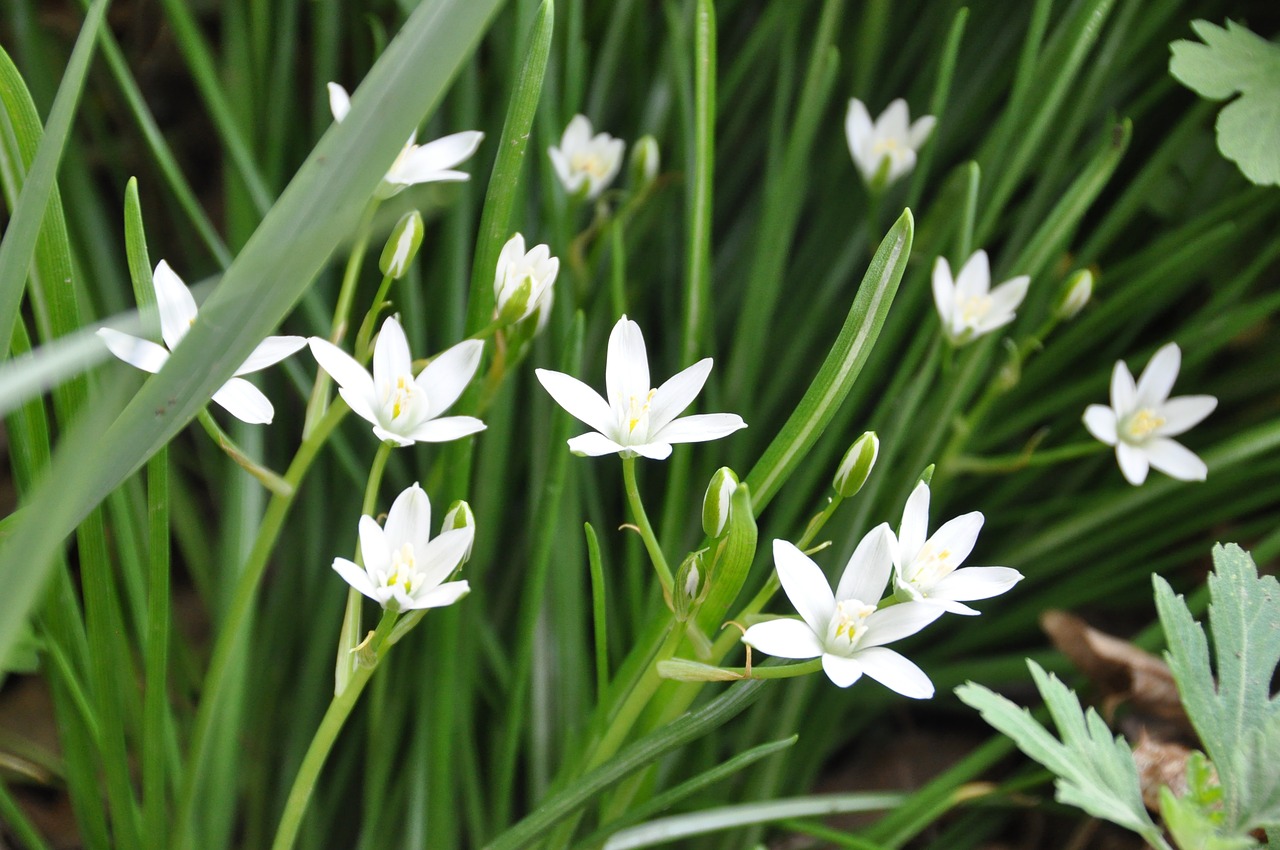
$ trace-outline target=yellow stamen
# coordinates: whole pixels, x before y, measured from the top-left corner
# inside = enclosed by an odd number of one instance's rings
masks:
[[[1124,430],[1130,438],[1137,440],[1145,439],[1162,426],[1166,424],[1166,419],[1158,415],[1150,409],[1141,409],[1128,418],[1124,426]]]

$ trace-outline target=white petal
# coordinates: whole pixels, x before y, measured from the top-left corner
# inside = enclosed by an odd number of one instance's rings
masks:
[[[241,378],[232,377],[219,390],[212,395],[212,399],[237,418],[249,424],[270,424],[274,416],[274,410],[268,398],[252,384]]]
[[[340,85],[330,81],[327,85],[331,112],[336,122],[341,122],[350,111],[350,101],[347,91]]]
[[[254,372],[276,363],[291,355],[307,345],[307,339],[300,336],[269,336],[256,346],[249,356],[241,365],[235,374],[242,375]]]
[[[378,600],[376,590],[370,579],[368,574],[364,569],[353,562],[343,558],[335,558],[332,565],[333,569],[352,587],[363,595],[372,599]]]
[[[856,161],[869,150],[873,128],[872,120],[864,103],[856,98],[849,101],[845,124],[846,138],[852,155]]]
[[[1195,426],[1216,409],[1218,401],[1214,396],[1204,395],[1184,396],[1168,400],[1159,408],[1159,414],[1166,422],[1153,432],[1158,436],[1175,436],[1184,432]]]
[[[1187,481],[1203,481],[1207,476],[1207,466],[1198,456],[1185,447],[1173,440],[1165,437],[1157,437],[1150,440],[1144,447],[1147,459],[1153,467],[1176,479]]]
[[[835,599],[824,573],[809,557],[788,541],[775,539],[773,543],[773,552],[776,570],[782,586],[793,605],[814,634],[825,634],[835,609]]]
[[[429,498],[416,481],[414,484],[400,493],[389,509],[384,531],[388,547],[393,550],[399,549],[404,543],[410,543],[417,557],[421,557],[430,539],[431,509]]]
[[[859,643],[858,647],[873,647],[896,641],[914,634],[933,622],[942,615],[943,609],[921,602],[905,602],[875,611],[865,621],[867,629]]]
[[[606,366],[606,383],[607,399],[612,406],[626,409],[633,397],[641,401],[645,400],[651,387],[645,342],[638,324],[623,315],[612,330],[608,344]]]
[[[1116,446],[1117,460],[1123,475],[1133,486],[1141,485],[1146,479],[1149,468],[1149,461],[1144,450],[1120,441]]]
[[[390,545],[384,530],[372,516],[365,515],[360,518],[358,526],[361,558],[365,565],[376,570],[384,570],[389,567],[391,559],[391,552]]]
[[[1023,579],[1023,575],[1016,570],[1006,567],[970,567],[957,570],[944,578],[929,591],[930,597],[943,600],[970,601],[989,598],[1005,593]]]
[[[373,432],[378,439],[385,442],[389,442],[399,447],[408,446],[414,444],[415,440],[405,435],[391,431],[383,427],[374,420]]]
[[[654,460],[665,460],[671,455],[673,448],[670,443],[656,442],[647,443],[627,446],[628,449],[644,457]]]
[[[901,569],[914,560],[925,541],[927,536],[930,491],[927,483],[920,481],[913,490],[905,505],[897,539],[897,549],[895,564]]]
[[[571,415],[600,432],[611,430],[614,424],[614,419],[607,401],[586,384],[567,374],[545,369],[536,369],[535,374],[538,380],[555,401]]]
[[[904,696],[915,699],[925,699],[934,696],[934,687],[926,674],[916,665],[897,652],[881,647],[873,647],[856,653],[856,660],[862,667],[866,675],[876,680],[886,687]]]
[[[445,607],[454,603],[469,593],[470,589],[468,581],[462,580],[453,582],[448,582],[421,594],[416,594],[406,605],[402,606],[404,610],[412,610]]]
[[[939,256],[935,261],[932,277],[932,286],[935,304],[944,327],[950,328],[955,309],[955,289],[950,267],[948,261],[943,257]]]
[[[703,388],[713,364],[712,358],[706,358],[679,372],[661,385],[656,391],[650,407],[650,426],[651,433],[659,431],[689,406]]]
[[[416,380],[417,385],[425,391],[428,402],[428,417],[437,417],[454,404],[472,379],[479,365],[485,344],[479,340],[466,340],[455,345],[436,356],[419,374]]]
[[[912,148],[917,150],[922,147],[932,133],[937,119],[931,115],[926,115],[919,118],[911,124],[908,134],[908,142]]]
[[[156,373],[161,369],[169,356],[169,351],[156,343],[104,327],[97,330],[97,334],[102,340],[112,354],[126,363],[150,373]]]
[[[742,638],[743,642],[764,653],[777,657],[792,659],[806,659],[815,658],[823,653],[823,648],[818,638],[807,624],[799,620],[784,617],[754,624],[748,628]]]
[[[408,184],[469,179],[469,175],[451,170],[474,154],[483,138],[483,133],[476,131],[466,131],[444,137],[414,148],[399,160],[393,171],[388,173],[388,180]]]
[[[913,169],[916,162],[916,152],[909,148],[902,148],[889,155],[890,161],[890,169],[888,177],[889,182],[893,182]]]
[[[474,417],[466,416],[451,416],[429,420],[419,425],[406,435],[411,441],[436,443],[452,441],[483,431],[487,427],[484,422]]]
[[[1084,412],[1083,421],[1086,427],[1095,438],[1108,445],[1115,445],[1117,441],[1117,422],[1115,413],[1111,408],[1104,405],[1094,404],[1088,406]]]
[[[886,522],[874,528],[863,537],[846,565],[835,594],[837,600],[855,599],[870,605],[876,604],[882,597],[891,572],[893,552],[895,544],[894,536]]]
[[[940,608],[946,612],[966,616],[979,616],[981,612],[958,601],[945,599],[931,598],[926,598],[921,601],[925,604],[935,606]]]
[[[353,412],[370,423],[376,426],[380,424],[377,415],[372,406],[369,398],[345,387],[339,387],[339,394]]]
[[[422,551],[414,553],[418,566],[424,574],[424,588],[440,584],[457,570],[473,546],[475,529],[473,525],[443,532],[431,541]]]
[[[825,653],[822,657],[822,665],[825,673],[834,684],[842,688],[848,688],[858,680],[863,674],[863,669],[860,663],[853,658],[837,655],[830,653]]]
[[[548,154],[561,184],[569,194],[575,194],[581,187],[586,178],[586,174],[573,172],[566,156],[559,148],[549,147]]]
[[[983,513],[974,511],[952,519],[945,523],[932,535],[927,544],[934,554],[949,553],[944,560],[954,567],[963,562],[972,551],[984,522]]]
[[[1014,312],[1025,298],[1029,287],[1030,277],[1022,274],[999,285],[990,291],[990,297],[992,299],[991,314],[1005,314]]]
[[[896,138],[905,143],[907,139],[909,126],[909,110],[906,101],[901,98],[895,98],[886,108],[877,119],[876,124],[877,135],[881,138],[891,137]]]
[[[570,154],[575,149],[585,146],[590,140],[593,130],[591,122],[585,115],[575,114],[566,127],[562,135],[561,148]]]
[[[738,414],[719,413],[693,415],[679,418],[668,424],[658,432],[651,435],[651,439],[672,443],[702,442],[722,438],[748,426]]]
[[[1154,407],[1161,404],[1167,399],[1179,373],[1181,356],[1179,347],[1174,343],[1169,343],[1157,350],[1145,368],[1137,384],[1137,407],[1142,408]]]
[[[197,308],[193,297],[183,282],[165,261],[161,260],[155,268],[153,275],[153,285],[157,300],[160,317],[162,336],[167,347],[172,351],[186,334],[197,315]]]
[[[961,269],[956,279],[956,301],[963,303],[966,298],[987,296],[990,286],[990,271],[988,255],[984,250],[979,249],[972,254]]]
[[[393,315],[385,320],[375,344],[373,359],[373,375],[375,392],[378,396],[388,391],[399,377],[412,375],[411,357],[407,339],[401,326]]]
[[[332,343],[318,337],[311,337],[307,340],[311,351],[317,362],[345,392],[344,397],[358,414],[371,421],[377,421],[363,411],[371,410],[376,402],[372,377],[355,359]],[[358,408],[348,393],[363,400],[363,404]]]
[[[1110,393],[1111,393],[1111,407],[1115,412],[1117,419],[1125,418],[1135,410],[1136,386],[1132,375],[1124,361],[1117,361],[1113,370]]]
[[[600,433],[590,432],[570,439],[566,442],[571,452],[575,454],[589,456],[599,456],[624,451],[626,448]]]

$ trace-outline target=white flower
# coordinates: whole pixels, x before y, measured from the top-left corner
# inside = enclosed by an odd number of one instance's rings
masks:
[[[853,98],[849,103],[845,125],[846,136],[852,158],[867,184],[878,191],[912,170],[916,161],[916,154],[928,138],[935,124],[935,117],[926,115],[909,124],[909,109],[904,99],[894,99],[873,124],[866,107],[859,99]],[[886,159],[887,175],[878,186],[877,180]]]
[[[197,316],[197,307],[193,297],[181,279],[162,259],[154,269],[153,282],[160,319],[162,337],[167,347],[108,328],[100,328],[97,332],[112,354],[129,364],[150,373],[158,372],[187,333]],[[273,421],[274,411],[272,404],[260,390],[239,376],[257,371],[278,362],[302,348],[307,342],[302,336],[269,336],[262,341],[236,371],[235,375],[213,394],[212,399],[242,421],[252,424],[269,424]]]
[[[674,443],[699,442],[721,438],[747,426],[737,414],[705,414],[676,418],[700,392],[712,367],[712,358],[706,358],[678,373],[656,389],[651,388],[645,343],[638,325],[623,315],[610,334],[606,363],[607,401],[584,383],[566,374],[544,369],[536,369],[536,376],[556,402],[572,415],[597,430],[569,439],[568,446],[575,454],[595,456],[619,452],[625,457],[642,456],[658,460],[668,458]]]
[[[552,257],[547,244],[538,244],[526,253],[524,237],[518,232],[503,246],[497,262],[494,285],[496,312],[500,317],[509,308],[518,314],[509,318],[512,323],[522,320],[537,312],[539,316],[539,328],[543,326],[549,317],[553,301],[553,290],[559,267],[559,258]]]
[[[834,595],[821,569],[793,544],[779,539],[773,542],[775,564],[782,588],[803,619],[780,618],[752,625],[741,639],[754,648],[774,656],[796,659],[822,658],[823,669],[834,684],[845,689],[865,674],[906,697],[919,699],[933,696],[934,688],[927,676],[911,661],[882,645],[913,635],[943,614],[942,609],[911,601],[877,609],[890,574],[894,537],[887,524],[880,524],[862,539],[846,566]]]
[[[1171,438],[1190,429],[1207,417],[1217,407],[1217,399],[1209,394],[1168,398],[1180,368],[1180,348],[1170,342],[1156,352],[1136,383],[1124,361],[1116,361],[1111,382],[1111,406],[1092,404],[1085,411],[1083,421],[1093,436],[1104,443],[1115,447],[1118,464],[1125,478],[1135,486],[1143,483],[1151,466],[1179,480],[1205,480],[1207,473],[1206,465],[1198,456]]]
[[[957,569],[973,549],[984,521],[983,513],[976,511],[948,520],[927,541],[930,487],[922,481],[916,487],[906,502],[894,553],[895,587],[899,596],[957,614],[976,615],[980,613],[961,602],[989,598],[1006,592],[1024,577],[1018,571],[1007,567],[969,567]]]
[[[559,147],[549,147],[548,152],[558,176],[566,191],[572,195],[578,193],[585,184],[588,188],[586,198],[594,199],[614,180],[621,166],[625,147],[624,142],[605,133],[592,135],[592,126],[589,119],[579,113],[570,121],[563,133]]]
[[[934,297],[945,335],[953,345],[963,345],[1011,322],[1028,289],[1030,278],[1025,275],[1015,277],[991,289],[990,284],[991,277],[988,256],[984,250],[977,250],[964,264],[954,282],[948,260],[939,256],[935,263],[932,279]]]
[[[487,427],[479,419],[468,416],[440,417],[458,398],[478,368],[484,344],[477,340],[464,341],[439,354],[414,378],[407,340],[395,317],[387,317],[374,347],[372,376],[352,357],[328,341],[315,336],[308,340],[312,352],[319,364],[338,383],[341,396],[355,413],[373,424],[373,432],[381,439],[403,446],[418,442],[446,442],[475,433]]]
[[[390,509],[384,529],[372,516],[362,516],[359,525],[360,549],[364,567],[344,558],[334,558],[333,567],[349,585],[365,596],[377,601],[383,608],[394,606],[398,611],[448,606],[469,592],[468,581],[444,581],[461,566],[474,538],[474,527],[469,525],[451,530],[445,529],[433,540],[430,535],[431,507],[427,495],[416,482],[398,496]]]
[[[483,138],[483,133],[476,131],[467,131],[449,135],[422,145],[416,144],[416,132],[411,135],[375,192],[375,197],[386,200],[409,186],[429,182],[452,182],[469,180],[469,174],[452,169],[473,155]],[[340,84],[329,82],[328,89],[331,112],[336,122],[341,123],[349,112],[350,104],[348,93]]]

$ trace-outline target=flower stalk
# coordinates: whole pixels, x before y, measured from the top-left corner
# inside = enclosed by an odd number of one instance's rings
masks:
[[[665,598],[670,600],[673,586],[673,576],[645,511],[638,488],[635,471],[636,461],[635,457],[624,457],[622,461],[625,486],[629,504],[647,551],[659,578]]]
[[[335,669],[335,695],[341,695],[350,684],[358,666],[353,651],[360,639],[362,614],[362,595],[353,588],[349,588],[339,637]],[[384,470],[394,444],[384,441],[379,446],[373,460],[362,503],[361,515],[372,515],[376,506],[377,496]],[[363,564],[363,554],[357,541],[355,556],[356,564]]]

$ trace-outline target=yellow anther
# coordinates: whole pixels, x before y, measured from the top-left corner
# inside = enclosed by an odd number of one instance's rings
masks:
[[[1125,426],[1125,431],[1131,438],[1140,440],[1148,437],[1166,423],[1166,419],[1147,409],[1141,409],[1132,415],[1128,420]]]

